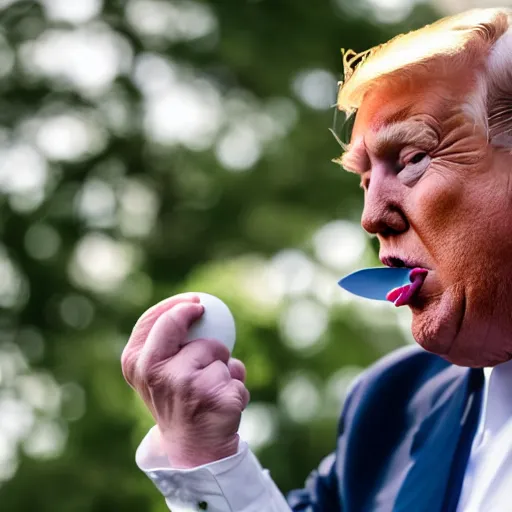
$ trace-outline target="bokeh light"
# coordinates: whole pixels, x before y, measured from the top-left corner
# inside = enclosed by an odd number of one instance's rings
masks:
[[[353,381],[379,356],[411,340],[409,314],[388,304],[363,301],[341,290],[337,283],[344,274],[362,266],[380,265],[370,240],[357,223],[362,200],[356,179],[329,161],[339,152],[329,133],[341,67],[340,46],[362,49],[415,24],[433,21],[437,15],[419,0],[382,0],[322,2],[306,8],[290,2],[286,14],[255,0],[226,10],[219,2],[188,0],[39,0],[35,2],[0,0],[0,234],[0,500],[5,510],[27,510],[33,506],[34,481],[45,489],[37,497],[40,509],[62,512],[73,510],[160,510],[163,503],[135,467],[134,450],[154,420],[123,379],[119,358],[135,322],[151,305],[176,293],[194,290],[217,294],[231,307],[237,324],[235,355],[245,363],[252,400],[243,415],[239,433],[267,466],[283,491],[299,486],[335,442],[336,420]]]

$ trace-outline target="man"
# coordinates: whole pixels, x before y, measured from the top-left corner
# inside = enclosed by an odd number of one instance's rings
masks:
[[[290,493],[286,501],[237,433],[241,413],[248,401],[242,363],[232,359],[220,343],[198,339],[180,349],[189,325],[203,314],[197,298],[189,294],[168,299],[145,314],[137,325],[123,355],[123,371],[128,382],[140,393],[158,423],[138,449],[137,462],[163,493],[171,510],[200,510],[242,512],[289,511],[331,512],[402,511],[504,512],[512,509],[509,493],[512,483],[512,205],[512,12],[502,9],[488,9],[468,12],[395,39],[351,61],[338,97],[338,109],[356,114],[351,140],[341,161],[345,168],[360,175],[365,197],[362,227],[379,238],[381,261],[388,266],[422,267],[429,271],[419,291],[406,302],[413,314],[412,332],[420,347],[403,349],[384,358],[366,372],[354,386],[342,412],[335,451],[313,472],[304,489]]]

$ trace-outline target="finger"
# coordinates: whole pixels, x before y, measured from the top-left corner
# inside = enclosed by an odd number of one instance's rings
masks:
[[[216,360],[202,370],[199,374],[197,381],[199,386],[207,393],[215,393],[221,385],[225,385],[231,381],[230,373],[226,365],[222,361]]]
[[[123,376],[128,384],[132,387],[134,387],[133,379],[136,363],[137,355],[133,349],[132,351],[128,345],[124,349],[121,356],[121,368]]]
[[[192,323],[200,318],[204,311],[204,307],[200,304],[196,303],[185,302],[176,305],[170,310],[161,315],[154,324],[141,351],[140,355],[141,365],[155,365],[163,362],[174,356],[178,353],[183,342]]]
[[[228,362],[228,367],[232,378],[240,381],[244,383],[246,376],[246,370],[244,364],[239,360],[234,358],[230,358]]]
[[[173,296],[162,301],[153,306],[144,313],[138,320],[133,329],[128,343],[134,347],[139,348],[143,346],[150,332],[158,318],[164,313],[177,305],[185,302],[190,303],[199,303],[200,299],[198,295],[191,293],[186,293]]]
[[[148,310],[142,315],[133,328],[132,333],[123,351],[121,358],[121,362],[122,372],[127,382],[133,386],[136,369],[142,346],[143,347],[151,329],[154,325],[159,316],[176,305],[185,302],[198,303],[200,300],[198,295],[191,293],[181,294],[165,299]]]
[[[215,361],[219,360],[225,365],[227,365],[230,357],[229,349],[225,345],[218,341],[213,339],[197,339],[185,344],[176,357],[176,364],[180,366],[190,368],[190,371],[203,369]]]
[[[241,410],[244,410],[247,406],[250,400],[250,392],[242,382],[238,380],[233,379],[228,386],[229,392],[234,398],[240,404]]]

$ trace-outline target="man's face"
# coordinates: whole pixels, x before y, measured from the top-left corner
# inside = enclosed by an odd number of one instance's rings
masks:
[[[466,86],[472,83],[472,76],[459,76],[446,83],[423,84],[417,88],[380,85],[367,95],[357,114],[349,150],[343,158],[343,166],[360,174],[365,197],[362,225],[367,232],[377,235],[380,243],[380,257],[385,265],[427,268],[429,272],[422,287],[409,304],[413,314],[412,332],[419,345],[457,364],[469,366],[493,365],[512,358],[512,155],[487,144],[486,134],[462,111],[463,99],[468,97]]]

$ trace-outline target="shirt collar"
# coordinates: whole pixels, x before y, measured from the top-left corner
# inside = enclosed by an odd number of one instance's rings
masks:
[[[475,437],[475,445],[484,444],[490,438],[495,436],[512,416],[512,360],[506,362],[491,368],[484,368],[484,385],[482,405],[478,428]]]

